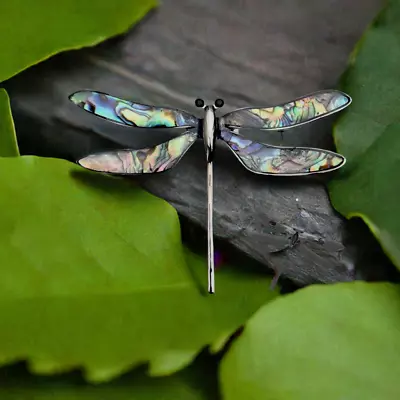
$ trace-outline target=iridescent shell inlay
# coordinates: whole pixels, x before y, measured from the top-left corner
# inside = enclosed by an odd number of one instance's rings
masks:
[[[271,175],[304,175],[329,171],[339,168],[345,163],[345,158],[337,153],[319,149],[305,148],[297,147],[293,148],[272,146],[256,142],[245,138],[235,134],[224,128],[221,132],[221,138],[231,149],[246,168],[255,173]]]
[[[278,130],[297,126],[311,121],[337,112],[349,105],[351,101],[350,97],[340,91],[332,90],[331,91],[319,92],[298,99],[281,105],[265,108],[246,108],[237,110],[227,114],[223,118],[223,122],[226,126],[231,127],[270,129]]]
[[[142,174],[160,172],[170,169],[175,166],[186,152],[198,138],[197,132],[189,132],[184,134],[159,145],[153,147],[135,150],[122,150],[110,151],[89,155],[79,160],[78,163],[83,167],[93,171],[117,174]]]
[[[145,105],[131,102],[114,97],[103,93],[90,91],[79,91],[70,96],[71,101],[88,112],[114,122],[135,127],[150,128],[197,127],[199,121],[195,117],[183,111],[172,109]]]

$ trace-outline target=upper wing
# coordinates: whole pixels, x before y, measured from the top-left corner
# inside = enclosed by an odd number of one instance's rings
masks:
[[[294,148],[273,146],[260,143],[247,139],[233,133],[226,129],[222,129],[220,137],[230,148],[245,167],[254,173],[270,175],[295,176],[326,172],[338,169],[344,165],[346,160],[343,156],[333,152],[315,148],[299,147]]]
[[[198,135],[196,130],[189,131],[183,134],[159,145],[153,147],[135,150],[128,149],[109,151],[89,155],[77,161],[78,164],[87,169],[95,171],[120,175],[141,174],[160,172],[170,169],[176,165],[197,139]]]
[[[351,98],[346,94],[342,92],[334,90],[328,90],[314,93],[287,103],[272,107],[266,108],[244,108],[229,113],[222,117],[222,123],[229,127],[256,128],[275,130],[281,130],[304,124],[319,118],[330,115],[343,109],[351,104]]]
[[[114,97],[104,93],[89,91],[77,91],[68,98],[74,103],[85,110],[93,114],[117,123],[134,127],[149,128],[155,127],[159,128],[166,127],[197,127],[198,123],[197,118],[183,111],[134,103]]]

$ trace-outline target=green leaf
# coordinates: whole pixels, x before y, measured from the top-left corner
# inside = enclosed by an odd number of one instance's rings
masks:
[[[334,130],[334,134],[338,151],[347,157],[348,162],[341,173],[329,185],[332,202],[336,209],[348,218],[358,216],[364,219],[388,255],[396,265],[400,268],[400,219],[395,217],[400,214],[400,203],[397,199],[400,194],[400,183],[397,172],[400,166],[400,75],[399,71],[400,49],[400,0],[391,0],[364,35],[354,51],[348,68],[342,80],[342,88],[352,96],[353,103],[339,120]]]
[[[348,218],[355,217],[362,217],[376,237],[380,240],[385,251],[395,264],[400,268],[400,220],[394,216],[400,214],[400,181],[399,177],[400,165],[400,123],[388,127],[363,154],[357,157],[357,161],[343,178],[331,182],[332,201],[336,208]]]
[[[315,285],[278,299],[259,310],[248,322],[243,334],[237,339],[222,362],[220,377],[224,400],[268,400],[308,400],[313,399],[336,400],[373,400],[378,399],[395,400],[400,398],[400,361],[400,287],[393,284],[357,282],[327,286]]]
[[[31,371],[47,374],[82,366],[88,379],[94,381],[107,380],[139,363],[150,361],[150,373],[154,375],[168,374],[186,366],[203,347],[215,343],[221,344],[265,302],[277,295],[269,291],[269,279],[226,266],[216,273],[217,292],[215,296],[201,295],[193,274],[204,280],[206,276],[206,263],[203,258],[184,252],[180,240],[179,222],[175,210],[166,203],[124,180],[88,172],[65,161],[32,157],[0,159],[0,186],[6,195],[0,196],[0,259],[0,363],[28,359]],[[185,258],[190,262],[189,270]]]
[[[9,100],[7,93],[4,89],[0,88],[0,157],[9,157],[18,156],[19,154],[18,146],[10,107]]]
[[[156,0],[132,0],[118,3],[108,0],[98,0],[94,3],[90,3],[80,0],[66,0],[60,1],[38,0],[28,2],[24,0],[0,1],[0,52],[1,56],[0,71],[0,82],[7,79],[30,66],[39,62],[59,52],[94,45],[112,36],[123,33],[132,25],[140,20],[151,9],[157,5]]]
[[[134,371],[108,384],[97,385],[83,384],[76,375],[51,377],[34,377],[28,374],[21,368],[17,367],[7,368],[0,371],[0,399],[5,400],[23,400],[27,399],[42,400],[152,400],[215,400],[219,399],[218,390],[216,363],[212,360],[203,357],[188,368],[169,377],[153,378],[147,377],[143,368]]]

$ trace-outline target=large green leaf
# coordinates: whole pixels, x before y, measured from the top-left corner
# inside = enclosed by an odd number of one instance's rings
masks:
[[[65,161],[32,157],[0,158],[0,185],[3,194],[0,201],[0,362],[6,363],[20,359],[28,359],[31,370],[41,373],[51,373],[82,366],[89,380],[106,380],[140,362],[150,361],[150,373],[156,375],[169,373],[187,365],[204,346],[223,344],[229,335],[266,301],[277,294],[269,292],[269,279],[226,267],[216,273],[217,292],[215,296],[202,295],[192,274],[198,274],[203,281],[206,277],[206,264],[204,259],[188,253],[189,271],[180,241],[179,223],[175,210],[165,202],[123,180],[87,172]]]
[[[399,177],[400,165],[400,123],[388,127],[365,152],[357,157],[357,161],[343,178],[338,179],[331,183],[332,200],[336,208],[349,218],[356,216],[362,217],[374,234],[381,242],[386,252],[396,265],[400,268],[400,219],[396,216],[400,215],[400,181]]]
[[[18,156],[19,152],[15,133],[13,121],[10,108],[9,99],[7,93],[4,89],[0,88],[0,157],[7,157]]]
[[[400,164],[400,68],[400,0],[392,0],[367,31],[353,53],[349,67],[343,78],[342,88],[352,96],[353,103],[339,121],[334,130],[338,151],[348,157],[348,162],[343,171],[330,185],[330,191],[333,204],[345,217],[361,216],[369,226],[395,264],[400,268],[400,218],[396,217],[400,214],[400,182],[398,175]]]
[[[222,362],[220,376],[224,400],[319,400],[374,400],[378,399],[395,400],[400,399],[400,287],[392,284],[358,282],[325,286],[312,286],[278,299],[259,310],[248,322],[243,334],[235,342]]]
[[[7,368],[0,371],[0,399],[5,400],[106,400],[218,400],[217,368],[215,361],[209,358],[202,357],[191,366],[169,377],[151,378],[146,375],[143,368],[133,371],[110,383],[99,385],[83,384],[77,374],[53,377],[41,377],[29,375],[20,367]]]
[[[96,44],[110,37],[124,32],[133,24],[138,21],[152,8],[157,4],[155,0],[132,0],[119,3],[108,0],[98,0],[94,2],[87,2],[80,0],[66,0],[60,1],[38,0],[33,1],[19,0],[5,0],[0,2],[0,52],[1,56],[0,71],[0,81],[6,80],[20,71],[61,51],[79,48]]]

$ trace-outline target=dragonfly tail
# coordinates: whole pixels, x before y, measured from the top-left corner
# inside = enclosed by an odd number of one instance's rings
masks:
[[[211,160],[207,164],[207,194],[208,202],[208,227],[207,231],[208,237],[208,292],[211,294],[215,293],[215,282],[214,259],[214,253],[213,230],[213,164]]]

